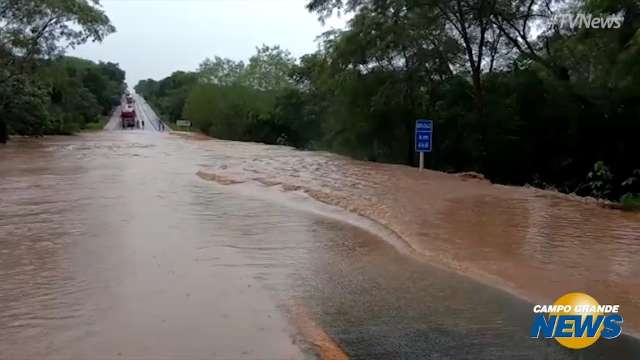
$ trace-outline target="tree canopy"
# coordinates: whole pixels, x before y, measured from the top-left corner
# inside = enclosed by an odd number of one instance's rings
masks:
[[[428,157],[428,166],[447,171],[479,171],[495,182],[552,187],[562,191],[618,199],[622,194],[640,192],[638,178],[640,145],[638,141],[640,102],[640,5],[637,0],[473,0],[309,0],[306,7],[323,19],[337,12],[352,14],[347,27],[320,35],[320,49],[295,61],[279,47],[263,47],[246,63],[217,57],[203,62],[195,76],[198,80],[188,85],[182,113],[203,131],[218,137],[288,144],[303,148],[323,148],[369,160],[414,164],[413,135],[415,119],[428,117],[435,121],[435,152]],[[582,13],[598,17],[623,17],[619,27],[580,27],[558,21],[559,16],[571,16]]]
[[[63,54],[65,50],[88,41],[100,41],[115,30],[101,8],[97,0],[5,0],[0,3],[0,142],[6,141],[8,132],[18,129],[42,129],[47,127],[43,108],[48,101],[47,96],[52,96],[51,89],[40,77],[40,69],[49,65],[53,59]],[[106,84],[96,85],[101,77],[87,72],[87,83],[97,86],[107,86]],[[103,91],[94,86],[95,91]],[[96,94],[99,98],[105,94]],[[32,127],[39,122],[40,126]]]

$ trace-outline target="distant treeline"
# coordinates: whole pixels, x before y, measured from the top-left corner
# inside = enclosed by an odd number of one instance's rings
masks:
[[[103,116],[109,114],[125,88],[125,74],[116,63],[96,63],[86,60],[62,56],[66,49],[90,40],[99,41],[115,30],[97,2],[93,0],[60,1],[56,0],[2,0],[0,4],[0,143],[6,142],[10,134],[26,135],[65,134],[90,126],[98,126]]]
[[[624,194],[631,200],[640,190],[640,5],[638,0],[538,0],[423,0],[308,0],[307,8],[323,18],[337,11],[353,15],[346,29],[329,31],[321,36],[321,50],[296,59],[279,47],[263,47],[246,63],[218,57],[205,60],[196,72],[177,72],[160,81],[144,80],[135,87],[169,122],[185,117],[203,132],[221,138],[283,144],[312,149],[326,149],[366,160],[415,164],[416,156],[413,150],[413,129],[416,118],[434,119],[434,152],[428,156],[427,166],[446,171],[474,170],[499,183],[527,184],[617,200]],[[610,28],[582,23],[580,28],[556,19],[583,13],[599,18],[614,16],[624,19]],[[94,19],[87,36],[99,33],[98,38],[111,31],[99,16],[77,16],[78,21]],[[49,2],[7,0],[11,3],[56,4]]]
[[[126,73],[113,63],[96,63],[78,58],[62,57],[39,65],[37,69],[30,77],[23,92],[13,93],[9,104],[0,115],[6,120],[9,134],[28,135],[61,134],[69,134],[89,126],[99,126],[103,121],[120,102],[120,98],[126,88],[124,81]]]
[[[313,0],[308,7],[324,16],[341,6],[355,13],[346,30],[324,33],[321,51],[297,59],[278,47],[263,47],[246,63],[218,57],[205,60],[196,72],[177,72],[160,81],[142,80],[136,87],[169,122],[185,117],[206,134],[223,139],[247,140],[312,149],[325,149],[372,161],[415,164],[413,137],[415,119],[427,118],[435,120],[435,145],[426,165],[445,171],[478,171],[497,183],[527,184],[617,200],[626,193],[630,202],[640,190],[640,7],[638,2],[574,2],[574,10],[624,15],[624,21],[619,29],[572,29],[552,23],[553,13],[540,1],[531,1],[532,5],[513,1],[435,2],[352,0]],[[533,38],[531,27],[546,29]]]

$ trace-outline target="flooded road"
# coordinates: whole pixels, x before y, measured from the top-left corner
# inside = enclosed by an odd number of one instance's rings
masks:
[[[137,129],[126,129],[126,131],[166,132],[168,129],[165,124],[162,124],[160,119],[143,97],[140,96],[134,93],[132,95],[134,99],[134,106],[136,113],[136,119],[140,122]],[[125,131],[122,127],[121,117],[120,119],[121,108],[117,107],[109,120],[105,125],[104,130],[112,131],[121,130]]]
[[[0,148],[0,359],[299,359],[345,355],[356,359],[493,358],[589,359],[638,358],[640,345],[629,337],[605,341],[578,353],[562,348],[555,342],[528,339],[532,304],[522,298],[550,300],[574,289],[588,292],[603,303],[622,303],[625,326],[639,324],[639,217],[599,208],[541,192],[502,187],[394,166],[356,162],[333,155],[295,151],[289,148],[212,140],[202,141],[148,131],[115,131],[76,136],[14,141]]]
[[[230,158],[222,163],[203,162],[200,174],[206,178],[223,183],[257,184],[281,192],[303,192],[321,202],[342,208],[372,220],[394,232],[416,256],[432,264],[461,273],[489,285],[499,287],[519,297],[541,303],[551,303],[561,295],[573,291],[587,292],[603,303],[621,304],[624,309],[626,329],[640,334],[640,214],[602,208],[596,204],[574,199],[566,195],[530,188],[494,185],[487,182],[433,171],[419,172],[415,169],[405,166],[357,161],[334,155],[316,152],[293,151],[284,147],[243,144],[212,140],[202,145],[209,151]]]

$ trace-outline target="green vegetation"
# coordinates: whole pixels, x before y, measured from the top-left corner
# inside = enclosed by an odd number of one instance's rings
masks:
[[[159,82],[151,79],[141,81],[135,88],[136,92],[143,95],[164,120],[172,124],[184,117],[190,120],[195,128],[216,137],[227,139],[276,143],[281,136],[292,131],[279,119],[274,118],[278,97],[287,90],[293,89],[295,85],[290,73],[295,64],[295,59],[286,51],[278,47],[262,46],[247,64],[217,57],[204,60],[196,73],[176,72]]]
[[[96,64],[90,61],[62,56],[65,48],[78,45],[90,40],[99,41],[115,30],[104,13],[93,0],[5,0],[0,3],[0,142],[6,142],[10,134],[31,135],[56,134],[67,134],[86,127],[88,123],[100,122],[100,115],[108,115],[124,90],[124,73],[117,64],[109,63]]]
[[[91,122],[84,124],[83,130],[88,131],[99,131],[103,130],[105,126],[108,122],[111,116],[107,115],[103,115],[98,117],[95,122]]]
[[[424,0],[308,0],[307,8],[323,18],[339,11],[353,15],[346,29],[322,33],[320,50],[297,59],[279,46],[262,46],[246,63],[218,57],[204,60],[196,72],[176,72],[163,80],[143,80],[135,87],[169,123],[185,117],[199,130],[219,138],[291,145],[301,148],[330,150],[366,160],[416,164],[413,142],[414,121],[421,117],[435,120],[435,147],[427,162],[431,168],[447,171],[476,171],[497,182],[555,188],[563,192],[634,202],[639,192],[640,110],[640,4],[637,0],[561,0],[548,7],[548,0]],[[94,0],[7,0],[0,5],[0,140],[5,141],[8,133],[29,134],[66,133],[95,125],[111,108],[124,88],[124,73],[116,65],[59,56],[66,46],[101,39],[115,30]],[[581,13],[625,18],[617,28],[574,27],[556,22],[553,16]]]
[[[620,201],[622,205],[623,209],[630,211],[640,211],[640,194],[636,194],[626,193],[628,194],[623,195]]]
[[[307,7],[322,18],[338,11],[353,13],[346,30],[323,33],[321,50],[296,60],[280,48],[263,46],[247,64],[218,57],[206,59],[195,73],[178,72],[161,81],[145,80],[136,89],[172,121],[183,117],[192,121],[195,127],[215,137],[325,149],[368,160],[410,164],[417,163],[413,147],[414,120],[427,117],[435,121],[435,150],[427,159],[432,168],[448,171],[478,171],[493,181],[512,184],[528,184],[610,199],[640,192],[640,182],[633,181],[639,172],[640,88],[640,3],[634,0],[626,1],[601,0],[561,1],[552,9],[542,0],[455,1],[371,0],[310,0]],[[573,28],[554,22],[553,15],[579,13],[625,16],[618,29]]]
[[[147,101],[151,106],[165,122],[174,122],[181,118],[184,105],[186,98],[198,79],[195,74],[180,71],[174,73],[170,76],[158,82],[151,79],[140,81],[135,87],[136,92],[144,96]]]

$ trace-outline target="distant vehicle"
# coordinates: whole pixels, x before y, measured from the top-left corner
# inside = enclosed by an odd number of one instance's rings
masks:
[[[134,99],[132,95],[131,94],[127,94],[125,97],[126,99],[126,103],[130,105],[134,103]]]
[[[134,106],[127,104],[122,106],[121,115],[122,127],[123,129],[130,128],[135,128],[136,126],[136,114]]]

